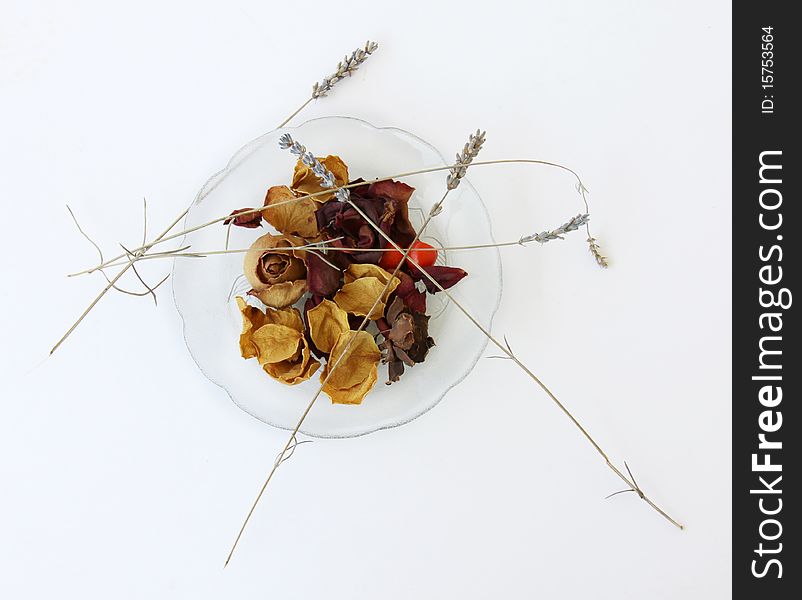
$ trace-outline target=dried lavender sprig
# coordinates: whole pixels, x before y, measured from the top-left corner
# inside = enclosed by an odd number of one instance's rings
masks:
[[[338,187],[334,176],[311,152],[307,151],[306,147],[293,139],[288,132],[279,137],[279,147],[289,151],[300,159],[303,164],[310,168],[315,175],[320,179],[321,186],[327,188]],[[337,190],[335,194],[338,199],[343,202],[347,202],[350,197],[350,191],[346,188],[342,188]]]
[[[477,129],[476,134],[471,134],[461,153],[456,155],[456,162],[459,164],[452,169],[447,179],[447,189],[452,190],[457,188],[461,180],[466,175],[467,167],[477,155],[485,140],[486,132]]]
[[[465,145],[461,154],[456,155],[456,163],[454,167],[450,169],[450,173],[447,178],[447,193],[455,189],[466,174],[468,166],[478,154],[485,140],[486,132],[477,129],[475,134],[470,134],[468,141]],[[430,217],[434,217],[438,215],[442,212],[443,204],[445,199],[445,195],[441,200],[432,206],[429,213]]]
[[[557,239],[564,239],[562,236],[567,233],[576,230],[589,222],[590,217],[588,213],[577,215],[556,229],[550,231],[546,231],[521,237],[518,243],[523,244],[534,241],[541,243],[545,243]]]
[[[600,249],[599,245],[596,243],[596,239],[592,237],[588,237],[587,241],[589,246],[590,251],[597,263],[601,268],[607,268],[609,264],[606,256],[602,255]]]
[[[378,48],[378,43],[371,41],[367,41],[364,48],[360,48],[351,53],[351,55],[346,55],[342,61],[338,63],[335,73],[326,77],[320,82],[313,84],[312,98],[317,99],[326,95],[333,87],[338,82],[353,73]]]

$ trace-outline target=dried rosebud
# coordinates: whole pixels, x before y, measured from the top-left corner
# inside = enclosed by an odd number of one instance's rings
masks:
[[[406,247],[415,239],[415,231],[408,218],[408,200],[415,189],[403,183],[389,180],[372,184],[364,184],[351,189],[351,203],[332,200],[322,205],[316,213],[318,229],[328,239],[340,238],[331,245],[354,250],[351,252],[337,252],[338,258],[343,264],[338,263],[344,269],[349,262],[378,264],[383,253],[372,249],[384,249],[389,245],[386,239],[376,231],[376,226],[399,246]],[[358,212],[352,204],[359,208]]]
[[[388,365],[388,384],[397,381],[404,372],[405,365],[410,367],[424,361],[429,350],[434,344],[434,340],[428,335],[428,316],[408,308],[400,297],[396,297],[387,309],[386,318],[379,321],[378,325],[380,332],[385,338],[381,345],[386,352],[384,360]]]
[[[248,212],[254,209],[248,208],[244,208],[233,211],[223,222],[224,225],[230,225],[233,221],[233,225],[246,228],[256,228],[261,226],[262,216],[260,212]]]
[[[244,257],[244,273],[253,288],[253,294],[268,306],[275,308],[283,308],[294,303],[303,295],[307,288],[306,253],[302,250],[277,250],[281,248],[291,248],[304,245],[304,240],[293,236],[266,234],[255,241]]]

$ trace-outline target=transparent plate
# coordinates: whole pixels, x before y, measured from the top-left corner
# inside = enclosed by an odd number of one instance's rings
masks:
[[[286,386],[265,374],[255,360],[241,359],[238,342],[242,321],[234,298],[250,289],[242,274],[242,254],[227,254],[196,258],[176,258],[173,273],[174,300],[184,323],[184,335],[189,351],[206,377],[225,390],[238,407],[268,425],[291,430],[319,386],[318,375],[298,386]],[[289,184],[295,159],[277,146],[280,135],[287,131],[318,155],[337,154],[347,163],[351,178],[373,178],[448,164],[439,152],[418,137],[397,128],[378,128],[355,118],[327,117],[272,131],[241,148],[225,168],[206,183],[191,206],[185,222],[186,229],[202,224],[245,206],[261,206],[268,186]],[[322,394],[304,422],[301,432],[313,437],[352,437],[407,423],[429,410],[470,373],[486,346],[487,340],[442,293],[427,297],[431,333],[436,343],[424,362],[406,370],[400,381],[388,387],[386,367],[380,364],[379,381],[361,405],[334,405]],[[497,250],[441,252],[437,263],[465,268],[469,275],[449,291],[488,329],[501,297],[502,286],[500,258]],[[475,190],[466,180],[448,196],[443,212],[431,222],[422,239],[448,247],[493,243],[489,214]],[[410,200],[410,216],[418,230],[424,214],[444,194],[446,171],[400,178],[417,189]],[[227,228],[218,224],[187,234],[182,245],[191,245],[193,252],[224,249]],[[269,228],[248,229],[232,227],[229,248],[246,248]]]

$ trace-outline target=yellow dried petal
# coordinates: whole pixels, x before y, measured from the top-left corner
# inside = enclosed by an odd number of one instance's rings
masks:
[[[364,398],[370,391],[377,381],[378,375],[378,369],[374,367],[368,378],[357,384],[349,388],[343,390],[334,388],[327,384],[323,387],[323,391],[330,397],[333,404],[349,404],[356,405],[361,404]]]
[[[275,363],[289,359],[295,355],[298,350],[302,337],[302,333],[287,326],[269,323],[252,332],[252,341],[257,349],[257,357],[260,364]]]
[[[236,301],[242,316],[243,327],[239,340],[240,348],[242,357],[246,359],[253,358],[258,355],[258,351],[252,340],[252,332],[264,324],[265,314],[258,308],[248,305],[244,299],[238,296]]]
[[[262,212],[264,219],[279,231],[285,234],[297,235],[303,238],[312,239],[318,237],[319,233],[315,213],[319,206],[312,198],[308,198],[288,203],[286,202],[297,198],[291,189],[286,186],[275,186],[268,189],[265,201],[265,208]],[[274,204],[278,206],[270,207]]]
[[[344,273],[344,282],[348,283],[364,277],[375,277],[385,284],[390,280],[392,274],[377,265],[368,263],[363,264],[357,263],[353,263],[348,266]],[[394,290],[396,286],[393,286],[388,293]],[[397,276],[392,278],[398,280]]]
[[[307,288],[307,283],[305,278],[300,280],[290,281],[274,284],[260,291],[255,291],[254,295],[266,305],[275,308],[282,308],[293,305],[305,292]]]
[[[365,331],[346,331],[339,336],[332,350],[327,364],[321,377],[323,379],[327,378],[332,367],[344,353],[344,357],[332,372],[326,385],[332,388],[343,390],[354,387],[369,378],[371,373],[377,370],[377,365],[381,357],[381,353],[376,344],[372,335]]]
[[[299,160],[296,164],[293,176],[291,188],[301,195],[306,195],[322,191],[324,188],[320,184],[320,179],[314,174],[310,168],[305,165]],[[337,186],[341,186],[348,183],[348,166],[341,160],[339,156],[330,155],[323,158],[319,158],[320,161],[334,176]],[[327,201],[334,197],[334,191],[326,194],[322,194],[313,198],[317,202],[322,203]]]
[[[350,329],[347,312],[328,299],[324,299],[319,305],[309,310],[307,316],[311,338],[315,346],[322,352],[327,354],[331,352],[340,334]]]
[[[306,340],[302,339],[300,348],[297,357],[292,358],[294,359],[271,364],[266,364],[262,367],[270,376],[283,383],[289,385],[295,385],[307,380],[316,372],[320,365],[320,362],[311,357],[310,351]]]
[[[303,321],[299,311],[294,308],[284,308],[286,309],[274,310],[269,310],[263,314],[263,322],[286,326],[303,333],[304,328]]]
[[[380,318],[384,315],[386,298],[395,288],[400,281],[396,278],[385,291],[386,283],[375,277],[364,277],[344,284],[342,288],[335,294],[334,302],[345,311],[360,316],[367,316],[370,310],[370,319],[375,320]],[[373,306],[378,297],[379,302]]]

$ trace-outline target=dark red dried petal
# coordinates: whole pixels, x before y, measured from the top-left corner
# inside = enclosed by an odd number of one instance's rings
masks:
[[[421,268],[427,273],[445,289],[452,287],[467,275],[467,272],[460,268],[435,265]],[[441,290],[419,271],[419,269],[410,263],[409,268],[414,279],[423,281],[427,289],[431,293],[435,293]]]
[[[328,264],[319,256],[316,253],[308,252],[306,261],[307,265],[307,285],[311,294],[323,297],[333,295],[340,288],[341,278],[341,271],[332,267]]]
[[[228,225],[233,222],[233,225],[246,228],[256,228],[261,226],[262,220],[262,216],[261,212],[254,212],[238,216],[241,213],[251,211],[251,208],[244,208],[233,211],[228,218],[223,221],[223,225]]]

